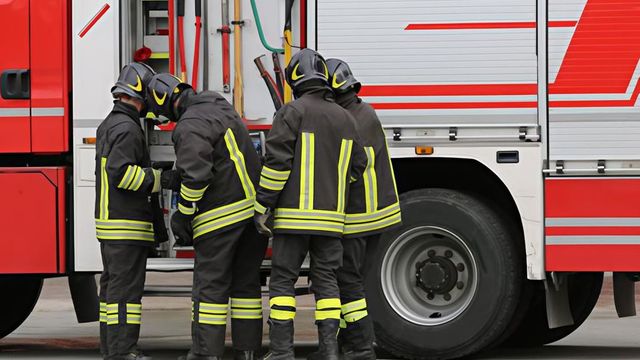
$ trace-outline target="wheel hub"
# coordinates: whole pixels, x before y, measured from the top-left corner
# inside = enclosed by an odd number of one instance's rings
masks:
[[[452,290],[456,284],[458,279],[456,265],[447,258],[438,256],[435,256],[422,262],[416,263],[416,285],[429,294],[445,294]]]

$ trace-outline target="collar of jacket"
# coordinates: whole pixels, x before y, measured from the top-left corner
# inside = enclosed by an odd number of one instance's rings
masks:
[[[178,106],[176,112],[176,119],[179,120],[187,109],[190,106],[197,102],[199,96],[191,89],[187,89],[182,92],[175,101],[178,101]]]
[[[140,115],[137,109],[132,105],[123,102],[119,100],[114,100],[114,106],[112,112],[121,113],[125,114],[133,120],[139,125],[139,121]]]
[[[356,92],[351,90],[345,93],[336,95],[336,103],[343,107],[344,108],[348,108],[353,105],[361,103],[362,101],[358,96]]]
[[[322,98],[325,100],[333,102],[335,101],[335,98],[333,92],[327,85],[318,84],[314,84],[306,87],[302,87],[296,94],[296,98],[300,98],[309,96],[311,97]]]
[[[226,101],[226,99],[218,93],[210,91],[205,91],[200,93],[196,93],[192,91],[188,91],[179,96],[180,102],[178,108],[178,120],[189,107],[196,104],[205,103],[215,103],[218,101]]]

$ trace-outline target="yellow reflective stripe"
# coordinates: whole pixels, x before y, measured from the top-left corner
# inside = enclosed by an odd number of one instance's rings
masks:
[[[141,315],[137,314],[128,314],[127,317],[126,322],[127,320],[127,324],[141,324]]]
[[[345,235],[364,232],[372,231],[382,229],[402,222],[401,215],[399,212],[386,218],[371,222],[355,224],[346,224],[344,230]]]
[[[204,308],[215,310],[226,310],[228,306],[228,304],[214,303],[201,302],[200,301],[199,306],[201,309]]]
[[[272,309],[271,308],[269,317],[272,319],[276,320],[280,320],[284,321],[289,320],[294,320],[295,318],[296,312],[294,311],[280,310],[276,309]]]
[[[286,181],[282,181],[274,180],[261,176],[260,180],[259,185],[264,188],[275,191],[280,191],[285,187],[286,183]]]
[[[353,145],[353,141],[349,140],[343,139],[341,145],[339,156],[338,169],[338,182],[337,205],[337,212],[344,212],[345,207],[346,191],[346,186],[349,174],[348,174],[351,155]]]
[[[99,322],[103,323],[107,323],[107,317],[106,313],[102,312],[101,313],[100,311]]]
[[[262,299],[260,298],[231,298],[230,300],[232,309],[233,308],[262,308]]]
[[[274,228],[277,229],[306,230],[324,231],[331,232],[335,232],[342,233],[344,229],[343,223],[338,223],[326,221],[318,220],[315,221],[311,220],[297,219],[299,220],[289,219],[274,219]]]
[[[112,304],[107,304],[106,306],[106,310],[108,314],[118,313],[118,303],[114,303]]]
[[[341,308],[343,314],[347,314],[354,311],[359,310],[363,310],[367,308],[367,306],[366,299],[362,299],[351,302],[342,305]]]
[[[233,132],[231,129],[227,129],[224,137],[227,148],[230,154],[231,159],[234,163],[236,170],[247,198],[255,198],[255,190],[252,182],[248,174],[246,167],[244,156],[239,149]]]
[[[196,208],[195,206],[191,207],[188,207],[182,204],[183,203],[178,203],[178,208],[180,212],[186,215],[191,215],[195,214],[196,210]]]
[[[368,314],[367,310],[360,310],[362,311],[357,311],[347,314],[344,315],[344,320],[348,323],[352,323],[360,320],[367,316]]]
[[[316,304],[316,308],[319,310],[332,308],[336,308],[340,309],[341,305],[340,299],[336,298],[330,298],[326,299],[322,299],[317,301]]]
[[[254,203],[254,205],[255,211],[261,214],[265,214],[267,212],[267,208],[262,205],[256,200]]]
[[[100,302],[100,311],[102,312],[106,312],[107,307],[107,303],[105,302]]]
[[[107,315],[107,325],[116,325],[119,323],[118,314],[114,314],[116,315]]]
[[[346,329],[347,325],[346,321],[345,320],[341,318],[340,320],[340,324],[339,325],[340,329]]]
[[[352,224],[363,223],[380,220],[400,211],[400,204],[397,202],[384,208],[370,213],[346,214],[345,219],[345,224]]]
[[[95,219],[96,224],[96,228],[101,229],[107,230],[114,229],[122,229],[138,231],[153,232],[153,224],[150,222],[131,220],[122,220],[118,219],[106,220]]]
[[[222,315],[213,315],[201,313],[198,316],[198,322],[203,324],[218,325],[226,325],[226,318],[227,318],[226,314]]]
[[[194,229],[202,225],[218,218],[239,212],[240,210],[244,210],[248,207],[254,207],[254,199],[244,199],[239,201],[219,207],[204,212],[197,215],[192,222]]]
[[[316,220],[324,220],[337,222],[341,223],[344,222],[345,217],[345,213],[339,213],[335,211],[323,210],[317,210],[313,209],[309,210],[301,209],[277,208],[275,211],[274,216],[276,219],[283,218],[303,219]]]
[[[142,309],[142,305],[141,304],[137,304],[127,303],[126,306],[127,310],[127,314],[128,313],[140,314]]]
[[[340,318],[340,310],[319,310],[315,311],[315,319],[318,321],[326,320],[328,319],[332,319],[339,320]]]
[[[100,219],[108,219],[109,215],[108,205],[109,189],[109,183],[107,174],[106,170],[107,158],[102,156],[101,161],[101,178],[100,185],[101,183],[100,204]]]
[[[137,167],[139,171],[137,172],[137,176],[135,182],[131,184],[130,190],[134,191],[138,191],[138,190],[143,183],[146,176],[146,172],[140,167]]]
[[[133,173],[135,172],[135,168],[133,165],[129,165],[124,175],[123,176],[121,181],[117,187],[120,188],[127,188],[133,178]]]
[[[299,208],[302,209],[313,209],[314,203],[314,175],[315,143],[315,137],[314,133],[302,132],[301,155],[301,172],[300,185]]]
[[[183,184],[181,184],[181,188],[180,193],[181,197],[186,200],[192,202],[197,202],[201,199],[208,188],[208,185],[201,189],[195,190],[197,189],[192,189]]]
[[[154,240],[154,233],[152,232],[137,231],[131,230],[125,230],[119,229],[113,230],[97,229],[96,234],[98,239],[111,239],[134,240]]]
[[[291,171],[289,170],[285,171],[281,171],[270,168],[264,165],[261,172],[261,176],[267,177],[274,180],[287,181],[290,175]]]
[[[295,297],[283,296],[278,296],[270,299],[269,303],[270,307],[277,306],[281,306],[296,307],[296,301]]]
[[[254,213],[254,209],[252,205],[244,210],[219,218],[210,221],[194,229],[194,234],[193,232],[194,239],[198,237],[213,231],[235,224],[239,222],[253,217]]]
[[[262,317],[262,309],[232,309],[231,312],[231,318],[240,319],[261,319]]]
[[[365,196],[366,212],[372,212],[376,211],[378,207],[377,188],[377,177],[375,171],[375,151],[373,147],[365,147],[364,149],[368,159],[367,166],[363,174],[363,177],[365,189]]]

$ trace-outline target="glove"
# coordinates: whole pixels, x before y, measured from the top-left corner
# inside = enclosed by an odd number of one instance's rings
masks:
[[[262,235],[272,238],[273,234],[271,230],[267,224],[271,215],[271,210],[268,208],[264,214],[257,212],[254,215],[254,222],[258,232]]]
[[[181,246],[193,246],[193,231],[191,221],[193,216],[186,215],[178,211],[179,212],[175,212],[171,218],[171,229],[177,244]]]
[[[180,189],[181,181],[180,176],[177,170],[168,170],[162,172],[161,177],[161,184],[162,188],[174,191],[179,191]]]

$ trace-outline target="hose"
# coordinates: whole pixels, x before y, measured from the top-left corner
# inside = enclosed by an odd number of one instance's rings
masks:
[[[275,48],[270,45],[267,41],[263,30],[261,21],[259,13],[256,4],[255,0],[250,0],[251,5],[255,23],[257,28],[260,40],[263,46],[270,52],[284,54],[284,49],[280,48]]]

